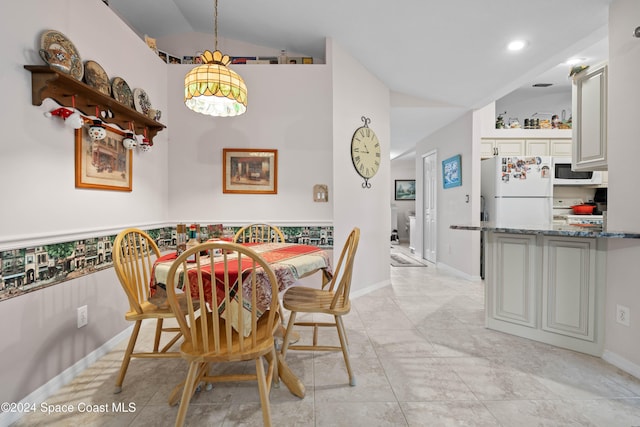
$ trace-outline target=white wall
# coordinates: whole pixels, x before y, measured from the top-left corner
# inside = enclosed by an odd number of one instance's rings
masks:
[[[640,156],[637,125],[640,109],[638,98],[640,83],[637,72],[640,67],[640,40],[631,36],[632,32],[640,23],[640,2],[632,0],[616,0],[611,4],[609,18],[609,67],[608,152],[609,162],[608,225],[609,230],[640,232],[637,212],[640,205],[638,194],[638,181],[635,175],[637,160]],[[611,239],[608,242],[607,267],[605,341],[605,358],[640,378],[640,297],[639,287],[640,267],[640,241]],[[615,312],[617,303],[630,308],[630,328],[615,322]]]
[[[76,189],[74,182],[74,133],[64,126],[60,118],[44,118],[45,108],[31,105],[31,74],[22,67],[26,64],[44,64],[37,54],[42,30],[53,29],[62,32],[71,40],[84,60],[92,59],[101,64],[110,77],[121,76],[133,88],[142,86],[149,95],[152,103],[162,110],[167,111],[165,67],[137,36],[132,32],[101,1],[64,0],[58,1],[33,0],[28,2],[18,2],[4,8],[0,21],[1,42],[4,58],[0,65],[0,85],[4,98],[0,123],[4,131],[0,177],[2,184],[2,211],[0,225],[0,250],[21,246],[25,239],[60,241],[61,236],[81,237],[83,233],[94,236],[104,230],[118,230],[124,225],[155,223],[167,219],[167,153],[168,129],[158,133],[153,152],[133,154],[133,192],[122,192]],[[128,302],[110,269],[0,302],[0,323],[3,327],[0,349],[0,401],[17,401],[91,352],[128,326],[122,315]],[[88,305],[89,326],[76,329],[76,307]]]
[[[328,64],[332,66],[333,106],[333,132],[334,220],[335,248],[341,247],[352,228],[356,226],[362,230],[354,268],[352,288],[353,294],[371,285],[381,285],[389,283],[390,277],[389,249],[390,197],[389,185],[390,175],[389,149],[390,135],[390,92],[380,81],[357,62],[342,48],[329,40],[327,51]],[[361,116],[365,116],[371,119],[370,127],[375,131],[381,144],[381,165],[377,174],[370,181],[372,187],[364,190],[361,186],[363,180],[356,172],[352,164],[350,153],[351,138],[355,130],[362,125]]]
[[[400,241],[403,243],[409,242],[409,234],[406,225],[409,220],[408,218],[410,213],[415,215],[416,207],[416,202],[407,200],[395,200],[395,180],[405,180],[416,179],[416,163],[414,157],[395,158],[391,162],[391,177],[390,182],[391,200],[391,204],[397,208],[397,228]]]
[[[478,278],[480,273],[479,266],[480,249],[479,232],[456,230],[451,230],[449,226],[476,223],[479,216],[479,154],[473,151],[477,144],[473,143],[475,137],[473,113],[469,112],[462,117],[419,142],[416,147],[416,177],[422,177],[422,155],[437,149],[438,178],[437,191],[437,263],[454,269],[470,278]],[[462,178],[462,186],[443,189],[442,182],[442,161],[457,154],[461,154]],[[422,255],[423,228],[422,197],[417,196],[416,207],[416,215],[417,237],[416,252]],[[423,189],[421,179],[416,180],[416,194],[421,196]]]
[[[257,64],[232,67],[243,77],[248,88],[248,108],[245,114],[232,118],[215,118],[192,112],[184,106],[184,76],[194,65],[170,65],[168,91],[171,119],[171,137],[169,144],[171,167],[169,171],[169,217],[174,220],[219,221],[226,224],[254,222],[258,220],[275,223],[331,223],[333,215],[332,140],[331,69],[326,65],[303,65],[281,66]],[[223,148],[278,149],[278,195],[222,194],[222,152]],[[329,186],[329,203],[313,202],[313,184],[325,184]]]
[[[249,112],[235,119],[213,119],[187,111],[182,101],[182,78],[189,65],[165,65],[147,46],[100,1],[64,0],[55,2],[37,0],[15,4],[0,17],[1,43],[7,58],[0,64],[0,84],[6,99],[0,118],[5,134],[0,175],[3,185],[3,208],[0,224],[0,250],[93,237],[99,234],[114,234],[126,226],[150,226],[178,221],[209,220],[238,223],[260,219],[276,222],[305,222],[334,223],[335,245],[341,247],[349,231],[356,225],[363,230],[354,273],[354,290],[389,283],[389,162],[383,162],[370,190],[363,190],[349,158],[350,139],[363,114],[369,116],[383,145],[382,158],[389,159],[389,90],[340,49],[335,68],[326,65],[270,66],[252,65],[237,69],[249,85]],[[168,126],[155,137],[151,153],[134,153],[132,193],[76,189],[74,185],[74,144],[72,132],[57,119],[43,117],[44,108],[31,105],[31,75],[22,65],[43,63],[37,53],[41,31],[54,28],[68,36],[84,59],[97,60],[111,77],[122,76],[132,88],[141,87],[147,92],[154,107],[162,111],[162,122]],[[111,268],[1,302],[0,321],[4,329],[0,352],[0,400],[17,402],[88,355],[129,326],[123,315],[127,302]],[[225,195],[221,194],[221,151],[223,147],[275,148],[279,150],[279,195],[251,196]],[[329,184],[329,203],[312,203],[312,185]],[[76,329],[76,308],[88,305],[89,326]]]

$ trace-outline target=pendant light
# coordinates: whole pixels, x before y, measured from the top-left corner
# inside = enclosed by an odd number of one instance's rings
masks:
[[[200,57],[202,64],[192,69],[185,77],[185,105],[190,109],[196,112],[217,117],[230,117],[240,115],[246,112],[247,100],[247,88],[242,78],[227,66],[230,62],[230,57],[221,53],[218,49],[217,25],[218,11],[218,0],[215,0],[214,19],[215,51],[206,50]]]

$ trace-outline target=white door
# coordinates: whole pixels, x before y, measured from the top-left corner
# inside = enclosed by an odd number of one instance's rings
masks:
[[[431,262],[436,262],[437,235],[436,236],[437,224],[437,211],[436,207],[437,181],[437,154],[435,151],[427,154],[423,157],[423,216],[424,220],[423,227],[423,258]]]

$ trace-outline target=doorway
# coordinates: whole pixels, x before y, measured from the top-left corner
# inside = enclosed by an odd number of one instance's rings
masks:
[[[430,262],[436,263],[437,255],[437,196],[437,151],[433,151],[423,155],[423,167],[422,184],[423,192],[422,196],[423,204],[423,240],[423,249],[422,253],[424,259]]]

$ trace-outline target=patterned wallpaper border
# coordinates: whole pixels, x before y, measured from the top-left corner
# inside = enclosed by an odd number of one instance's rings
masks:
[[[6,300],[112,267],[112,248],[116,235],[95,237],[78,240],[0,251],[0,301]],[[306,244],[327,248],[333,248],[333,226],[279,226],[285,236],[286,242]],[[161,252],[175,250],[176,227],[162,227],[146,230],[159,246]],[[239,226],[223,227],[225,235],[232,235],[239,230]],[[201,224],[201,236],[208,238],[208,229],[206,224]]]

